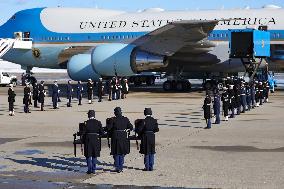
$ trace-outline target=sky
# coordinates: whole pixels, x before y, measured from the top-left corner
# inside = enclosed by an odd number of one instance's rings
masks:
[[[115,9],[127,11],[135,11],[142,10],[146,8],[150,8],[157,7],[162,8],[168,10],[179,10],[214,9],[220,9],[243,8],[247,6],[254,8],[259,8],[263,6],[263,5],[272,4],[284,7],[284,0],[0,0],[0,24],[2,24],[8,20],[14,13],[20,10],[31,8],[42,7],[55,7],[59,6],[64,7],[93,7],[109,9]]]

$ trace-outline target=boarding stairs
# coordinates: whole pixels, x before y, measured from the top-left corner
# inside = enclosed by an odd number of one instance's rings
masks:
[[[18,39],[6,38],[0,38],[0,59],[11,49],[22,49],[31,50],[32,48],[32,41],[23,41]]]

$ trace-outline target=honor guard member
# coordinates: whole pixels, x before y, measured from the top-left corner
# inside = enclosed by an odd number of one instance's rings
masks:
[[[225,86],[223,89],[222,100],[223,105],[223,109],[225,120],[226,121],[228,121],[228,117],[229,105],[229,99],[228,90]]]
[[[9,114],[10,116],[14,116],[15,115],[14,111],[14,107],[15,97],[16,96],[15,92],[13,88],[13,84],[10,84],[10,86],[8,90],[8,94],[9,110]]]
[[[263,83],[265,84],[263,86],[264,92],[264,102],[268,102],[269,93],[270,89],[268,82],[267,81]]]
[[[37,82],[35,82],[33,86],[33,94],[34,106],[35,108],[39,108],[37,102],[38,104],[39,94],[39,86]]]
[[[87,89],[88,103],[91,104],[92,104],[93,94],[93,85],[94,85],[91,79],[88,79],[87,85]]]
[[[236,80],[235,82],[234,88],[235,96],[235,107],[237,111],[237,115],[240,115],[241,111],[241,95],[240,86],[237,82]]]
[[[24,111],[26,113],[31,113],[29,109],[29,104],[30,106],[29,100],[30,102],[31,91],[28,83],[26,83],[26,85],[24,89],[24,98],[23,96]]]
[[[246,96],[247,98],[246,93],[246,88],[243,82],[241,85],[240,96],[241,94],[241,100],[242,112],[240,113],[245,113],[246,109],[247,102],[246,101]]]
[[[117,80],[117,99],[121,99],[122,91],[122,87],[121,82],[122,84],[122,80],[123,79],[119,78]]]
[[[52,87],[52,95],[53,109],[58,109],[58,95],[60,90],[59,89],[57,81],[54,81],[54,83]]]
[[[82,87],[81,81],[78,81],[77,88],[77,98],[79,102],[78,105],[82,105],[81,100],[82,102],[83,85]]]
[[[251,96],[251,108],[254,109],[255,107],[255,95],[256,97],[255,85],[254,81],[253,81],[250,86]]]
[[[144,154],[144,159],[145,171],[153,171],[154,163],[154,156],[156,152],[155,149],[155,133],[160,131],[159,130],[159,129],[157,120],[152,117],[152,112],[151,108],[145,108],[144,113],[144,114],[146,117],[142,123],[143,125],[137,128],[136,132],[141,136],[140,153],[143,154]]]
[[[235,86],[231,85],[230,85],[228,93],[229,99],[229,108],[231,111],[231,113],[230,118],[234,118],[235,116],[235,105],[236,107],[235,102],[235,93],[233,87]]]
[[[130,153],[130,142],[127,135],[127,131],[130,131],[129,132],[133,130],[133,126],[132,125],[127,117],[122,116],[122,112],[120,107],[116,107],[114,110],[115,117],[111,118],[110,120],[111,120],[107,125],[107,130],[109,134],[110,136],[111,134],[111,156],[112,154],[114,158],[114,162],[115,170],[119,173],[123,171],[123,169],[124,159],[125,155]]]
[[[84,155],[86,158],[88,169],[87,174],[95,173],[96,169],[97,158],[100,157],[101,147],[101,137],[103,134],[103,130],[101,122],[95,119],[95,111],[93,110],[89,110],[88,112],[88,116],[89,120],[85,122],[86,126],[83,136],[84,150]]]
[[[103,95],[104,91],[104,87],[103,83],[102,78],[99,78],[98,85],[97,85],[98,99],[99,99],[98,102],[102,102]]]
[[[246,100],[247,110],[250,111],[252,102],[251,98],[252,100],[251,95],[251,88],[248,83],[245,83],[246,93]]]
[[[204,117],[206,121],[207,125],[208,126],[204,128],[207,129],[211,129],[211,98],[209,94],[209,91],[207,91],[206,94],[206,96],[204,100],[203,111],[204,109]]]
[[[259,107],[260,103],[260,91],[258,86],[258,82],[256,82],[255,89],[255,95],[256,107]]]
[[[263,105],[263,86],[262,82],[259,82],[258,86],[259,94],[259,99],[260,105]]]
[[[44,81],[41,81],[41,82],[38,88],[39,90],[39,97],[38,101],[41,105],[41,111],[44,111],[44,104],[46,93],[44,87]]]
[[[221,103],[220,102],[221,98],[219,92],[217,88],[215,88],[214,91],[214,95],[213,106],[215,118],[215,124],[220,124],[220,112],[221,106],[220,108],[221,104],[220,106]]]
[[[69,80],[67,86],[67,96],[68,102],[67,103],[67,107],[72,107],[71,102],[71,101],[73,97],[73,89],[72,85],[71,80]]]

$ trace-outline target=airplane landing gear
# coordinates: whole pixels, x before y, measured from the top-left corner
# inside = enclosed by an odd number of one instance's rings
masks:
[[[178,79],[180,80],[168,80],[163,83],[163,89],[166,91],[175,91],[182,92],[189,91],[191,88],[191,84],[188,80],[182,79]]]

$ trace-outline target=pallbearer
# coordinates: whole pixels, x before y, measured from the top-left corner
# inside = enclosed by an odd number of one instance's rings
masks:
[[[73,95],[73,89],[72,85],[71,80],[69,80],[67,86],[67,96],[68,102],[67,103],[67,107],[72,107],[71,102]]]
[[[246,92],[246,96],[247,110],[250,111],[252,102],[251,93],[251,88],[248,83],[245,83]]]
[[[204,109],[204,117],[206,121],[207,125],[208,126],[204,128],[207,129],[211,129],[211,98],[208,90],[206,93],[206,96],[204,100],[203,111]]]
[[[146,117],[142,123],[142,126],[138,127],[136,131],[141,137],[140,153],[143,154],[144,154],[144,159],[145,171],[153,171],[154,163],[154,156],[156,152],[155,149],[155,133],[159,131],[158,124],[157,120],[152,117],[152,112],[151,108],[145,108],[144,113],[144,114]]]
[[[30,101],[31,91],[28,83],[26,83],[26,85],[24,89],[24,99],[23,97],[24,111],[26,113],[31,113],[29,107],[30,103],[29,103]]]
[[[262,82],[259,82],[258,86],[259,94],[259,99],[260,105],[263,105],[263,86]]]
[[[239,95],[241,95],[241,99],[242,113],[245,113],[246,109],[246,103],[247,105],[246,99],[247,95],[246,97],[246,88],[243,82],[241,85],[241,91],[240,89],[241,94]]]
[[[95,119],[95,111],[93,110],[89,110],[88,115],[89,120],[85,122],[86,124],[85,132],[84,132],[82,140],[83,140],[84,146],[84,155],[86,158],[88,169],[87,174],[95,173],[96,170],[97,158],[100,157],[101,145],[101,137],[103,133],[103,130],[101,122]]]
[[[39,87],[37,82],[35,82],[33,86],[33,93],[34,107],[37,108],[38,108],[37,101],[38,103],[39,95]]]
[[[253,81],[250,86],[251,92],[251,106],[253,110],[255,108],[256,98],[255,82]]]
[[[78,80],[77,89],[77,98],[79,102],[78,105],[82,105],[81,100],[82,102],[82,97],[83,87],[80,80],[79,82]]]
[[[226,121],[228,121],[228,117],[229,103],[229,98],[228,91],[227,87],[224,87],[223,90],[224,90],[222,96],[223,109],[225,120]]]
[[[119,173],[123,171],[124,159],[125,155],[130,153],[130,142],[127,135],[127,131],[129,131],[133,130],[133,126],[132,125],[127,117],[122,116],[122,112],[120,107],[116,107],[114,110],[115,117],[109,119],[109,122],[107,126],[107,130],[109,134],[111,137],[111,154],[114,158],[114,162],[115,170]]]
[[[235,93],[233,87],[235,86],[231,85],[230,84],[228,93],[229,99],[229,108],[231,111],[231,113],[230,118],[234,118],[235,116],[235,109],[236,105],[235,100]]]
[[[15,92],[13,88],[13,84],[10,84],[10,86],[8,90],[8,94],[9,110],[9,114],[10,116],[14,116],[15,115],[14,111],[14,107],[15,97],[16,96]]]
[[[97,87],[99,88],[97,88],[98,96],[98,100],[99,98],[98,102],[101,102],[102,100],[104,89],[102,78],[99,78],[99,79]]]
[[[41,111],[44,111],[44,105],[45,97],[46,93],[44,87],[44,81],[41,81],[40,85],[39,86],[39,99],[38,100],[41,105]]]
[[[91,79],[88,79],[87,88],[88,103],[91,104],[92,104],[93,96],[93,85],[94,85]]]
[[[220,103],[221,105],[220,100],[221,100],[219,92],[217,88],[215,88],[214,91],[214,99],[213,104],[214,114],[216,119],[215,120],[215,124],[220,124],[220,107],[221,109],[220,105],[221,107]]]

